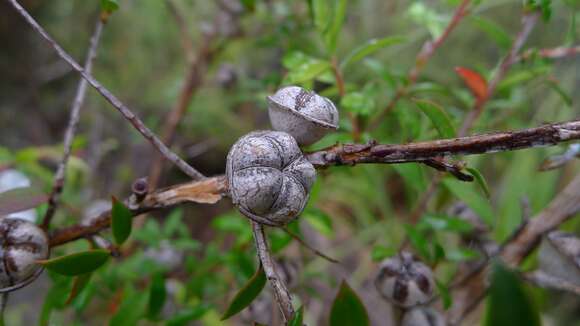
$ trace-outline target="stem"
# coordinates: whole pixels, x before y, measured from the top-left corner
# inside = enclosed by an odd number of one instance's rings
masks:
[[[290,294],[285,285],[275,270],[274,263],[272,259],[264,232],[264,227],[254,221],[250,221],[252,225],[253,231],[257,252],[265,273],[271,286],[274,291],[275,297],[279,307],[282,313],[285,324],[293,318],[295,312],[292,303]]]
[[[183,172],[194,180],[204,179],[205,176],[192,167],[171,150],[148,128],[144,124],[133,112],[114,95],[80,66],[35,20],[16,0],[7,0],[26,21],[34,30],[42,36],[57,53],[59,57],[65,61],[76,71],[114,107],[122,114],[125,119],[129,121],[138,132],[146,139],[167,159],[177,166]]]
[[[87,81],[81,78],[78,85],[77,90],[70,113],[68,125],[64,137],[64,153],[55,175],[51,193],[48,200],[48,207],[43,219],[42,227],[47,230],[57,209],[59,203],[59,199],[64,187],[66,175],[66,168],[71,154],[74,137],[79,121],[80,115],[80,111],[83,105],[86,95],[87,85]],[[97,50],[105,21],[99,18],[96,24],[94,32],[91,38],[89,50],[85,62],[84,69],[87,73],[91,73],[93,62],[97,55]]]

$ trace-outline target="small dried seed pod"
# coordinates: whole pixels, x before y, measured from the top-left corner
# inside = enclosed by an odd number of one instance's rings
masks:
[[[226,171],[232,201],[244,215],[259,223],[272,226],[282,226],[294,220],[302,211],[306,205],[311,187],[316,177],[316,173],[312,164],[305,159],[295,140],[288,133],[273,131],[260,131],[248,134],[239,139],[232,147],[228,155]]]
[[[404,308],[408,308],[427,303],[433,297],[434,279],[431,269],[426,265],[421,262],[414,259],[411,253],[405,252],[401,252],[399,255],[385,260],[380,264],[380,269],[375,281],[375,285],[379,293],[386,299],[396,305]]]
[[[445,320],[441,314],[436,310],[432,308],[426,307],[418,307],[410,310],[405,313],[401,322],[401,326],[446,326]]]
[[[338,121],[339,117],[338,112],[335,106],[330,100],[326,98],[297,86],[289,86],[278,90],[274,95],[267,97],[268,103],[269,115],[272,126],[276,130],[286,132],[293,136],[300,145],[309,145],[319,140],[330,131],[338,129]]]
[[[36,273],[40,271],[41,266],[36,263],[37,260],[47,259],[49,252],[48,239],[44,231],[34,224],[25,220],[19,219],[0,217],[0,242],[1,240],[0,255],[1,260],[0,267],[0,292],[8,292],[23,286],[33,279]]]

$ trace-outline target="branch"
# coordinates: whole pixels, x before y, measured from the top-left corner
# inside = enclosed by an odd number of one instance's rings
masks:
[[[526,51],[521,55],[514,60],[518,62],[521,61],[525,61],[536,57],[548,59],[559,59],[580,54],[580,45],[576,46],[570,47],[564,47],[548,48],[536,50],[532,49]]]
[[[435,158],[453,155],[469,155],[509,151],[542,146],[551,146],[561,142],[580,139],[580,119],[567,122],[550,124],[534,128],[525,129],[518,131],[490,133],[473,136],[404,144],[381,145],[373,143],[365,144],[340,144],[329,147],[322,150],[305,154],[307,158],[317,168],[342,165],[353,165],[361,163],[394,163],[425,162]]]
[[[566,188],[555,197],[545,209],[534,217],[526,221],[514,235],[510,237],[500,250],[499,256],[509,267],[517,267],[540,243],[543,236],[571,218],[580,211],[580,175],[578,175],[568,184]],[[486,276],[490,271],[482,265],[480,268],[470,271],[466,277],[459,276],[458,279],[462,279],[458,293],[464,299],[459,306],[453,308],[449,315],[451,324],[458,324],[473,310],[478,306],[480,302],[485,296],[485,292],[486,288],[485,284]]]
[[[470,0],[463,0],[456,10],[448,25],[439,37],[433,41],[431,40],[426,41],[423,45],[420,52],[416,55],[415,66],[410,71],[407,77],[408,82],[405,86],[401,86],[396,90],[395,94],[391,100],[381,112],[373,118],[369,124],[369,131],[376,129],[380,124],[385,115],[393,109],[398,101],[406,95],[411,87],[415,84],[422,70],[436,51],[444,42],[459,23],[468,12],[467,10]]]
[[[161,154],[194,180],[204,179],[205,176],[189,165],[182,159],[178,155],[173,152],[148,128],[144,124],[132,111],[107,89],[87,72],[52,38],[16,0],[7,0],[26,21],[34,30],[42,36],[57,53],[59,57],[65,61],[75,70],[113,106],[122,114],[124,118],[130,122],[136,130],[156,148]]]
[[[197,181],[193,181],[188,183],[176,185],[149,193],[140,200],[137,192],[124,202],[130,209],[134,217],[135,216],[152,211],[162,209],[189,202],[213,204],[222,199],[227,189],[225,177],[219,176]],[[50,246],[54,247],[83,238],[94,235],[109,227],[111,223],[111,211],[109,210],[94,218],[88,219],[91,222],[87,225],[79,224],[55,230],[50,235]]]
[[[275,266],[270,253],[264,232],[264,227],[254,221],[250,221],[252,225],[255,242],[258,255],[259,258],[265,273],[274,291],[275,297],[279,307],[282,313],[285,324],[292,319],[295,312],[292,303],[290,294],[285,285],[275,270]]]
[[[73,142],[80,116],[80,112],[86,96],[87,85],[87,81],[81,78],[78,85],[76,94],[71,108],[69,120],[64,139],[64,151],[62,159],[59,165],[53,181],[52,191],[48,200],[48,207],[43,219],[42,227],[47,230],[58,206],[59,198],[64,188],[66,173],[66,168],[72,149]],[[93,62],[97,55],[97,49],[99,45],[101,34],[103,27],[106,22],[104,19],[99,18],[96,24],[95,29],[90,41],[90,45],[85,62],[84,70],[90,74],[92,69]]]
[[[580,286],[574,283],[551,275],[541,271],[532,272],[526,273],[522,275],[523,279],[539,287],[564,291],[570,292],[579,296],[580,296]]]

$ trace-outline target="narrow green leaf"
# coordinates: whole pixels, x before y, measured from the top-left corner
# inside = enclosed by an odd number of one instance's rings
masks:
[[[110,255],[109,251],[101,249],[96,249],[72,254],[47,260],[37,261],[42,265],[49,270],[59,274],[70,276],[74,276],[89,273],[99,268],[109,259]]]
[[[335,2],[332,22],[328,30],[325,34],[325,38],[327,46],[327,50],[331,53],[334,53],[336,49],[337,39],[344,22],[346,14],[346,10],[348,2],[347,0],[339,0]]]
[[[471,16],[471,22],[478,28],[490,37],[497,45],[503,49],[510,49],[512,42],[512,38],[504,29],[494,22],[477,16]]]
[[[344,69],[347,65],[355,63],[376,52],[387,47],[398,44],[406,40],[406,38],[402,36],[392,36],[379,39],[373,39],[369,40],[365,43],[357,47],[348,54],[342,61],[340,65],[341,69]]]
[[[162,274],[157,274],[152,277],[152,281],[149,290],[149,299],[147,313],[147,317],[150,319],[156,319],[162,310],[166,300],[167,295],[165,285],[165,280]]]
[[[421,232],[416,228],[412,225],[406,224],[404,227],[409,238],[411,245],[416,249],[418,253],[424,260],[431,261],[432,259],[427,240],[422,232]]]
[[[67,297],[66,305],[70,304],[87,285],[89,282],[92,275],[92,273],[88,272],[90,273],[83,274],[76,276],[75,277],[73,281],[73,285],[68,298]]]
[[[425,227],[437,231],[447,231],[460,233],[464,233],[471,232],[473,228],[472,224],[460,218],[442,215],[426,214],[421,219],[417,227]]]
[[[539,313],[537,309],[533,304],[530,298],[526,293],[519,278],[516,273],[510,270],[501,264],[497,262],[493,265],[493,269],[487,302],[487,314],[484,325],[492,326],[500,326],[523,325],[532,326],[541,325]]]
[[[320,60],[314,60],[306,63],[295,68],[290,71],[287,76],[288,83],[294,83],[298,84],[310,81],[318,76],[327,70],[331,68],[331,64],[329,62]]]
[[[441,282],[437,280],[435,280],[437,290],[442,300],[444,309],[447,310],[452,304],[452,297],[450,293],[449,289],[446,285]]]
[[[573,106],[573,101],[570,95],[562,88],[557,80],[549,79],[547,81],[548,86],[558,94],[566,105],[566,106],[571,107]]]
[[[343,281],[332,305],[329,319],[330,321],[330,326],[361,326],[370,325],[368,315],[366,309],[358,296],[345,281]]]
[[[112,208],[111,212],[112,218],[111,224],[113,236],[116,244],[120,246],[126,241],[129,236],[131,232],[132,226],[133,215],[129,208],[125,206],[122,202],[118,201],[114,196],[112,199]]]
[[[332,219],[325,213],[319,209],[309,208],[302,214],[302,218],[308,222],[312,227],[322,234],[329,237],[333,235],[333,228]]]
[[[371,257],[374,262],[382,261],[385,258],[394,256],[397,252],[397,249],[393,247],[378,246],[374,246],[371,252]]]
[[[469,168],[469,167],[465,169],[469,172],[467,173],[471,174],[474,177],[476,181],[481,188],[487,198],[490,198],[490,191],[486,181],[482,174],[476,169],[474,168]]]
[[[304,308],[302,305],[295,314],[293,319],[289,321],[288,326],[303,326],[303,318]]]
[[[366,94],[361,92],[350,92],[344,96],[341,100],[341,107],[357,115],[363,116],[367,116],[374,111],[375,104],[372,98]]]
[[[457,249],[453,249],[447,250],[446,254],[446,258],[448,261],[455,262],[460,262],[473,260],[477,259],[481,256],[479,252],[471,249],[465,248],[455,248]]]
[[[326,31],[330,24],[331,12],[331,8],[330,4],[328,0],[313,0],[312,3],[314,15],[314,23],[320,35],[323,35]]]
[[[431,121],[439,133],[443,138],[455,138],[456,132],[452,122],[450,118],[443,108],[437,104],[433,102],[424,100],[414,100],[414,102],[417,106]]]
[[[221,320],[225,320],[241,311],[252,303],[252,302],[260,293],[264,287],[266,283],[266,276],[261,265],[259,268],[249,281],[245,284],[243,288],[239,290],[232,301],[226,311],[221,318]]]
[[[210,308],[207,304],[200,304],[192,308],[185,309],[176,313],[175,315],[168,319],[165,325],[168,326],[181,326],[190,325],[192,320],[196,320],[202,317]]]

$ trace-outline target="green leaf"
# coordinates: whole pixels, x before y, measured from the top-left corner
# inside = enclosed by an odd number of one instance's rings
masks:
[[[469,167],[465,169],[469,172],[467,173],[471,174],[474,177],[476,181],[484,193],[487,198],[490,198],[490,191],[486,181],[482,174],[476,169],[474,168],[469,168]]]
[[[323,35],[326,31],[330,23],[331,11],[331,7],[328,0],[313,0],[312,3],[314,14],[314,22],[315,26],[320,34]]]
[[[303,318],[304,308],[302,305],[295,314],[293,319],[289,321],[288,326],[303,326]]]
[[[310,81],[326,71],[331,68],[331,64],[329,62],[316,59],[296,67],[289,71],[287,78],[288,83],[293,83],[297,84],[304,83]]]
[[[333,235],[333,227],[332,220],[327,214],[320,210],[312,208],[313,209],[308,209],[303,213],[301,218],[305,220],[316,230],[322,234],[329,237]]]
[[[122,202],[118,201],[114,196],[112,199],[112,208],[111,213],[112,219],[111,223],[113,236],[117,245],[122,245],[127,239],[131,233],[132,225],[133,215],[129,208],[125,206]]]
[[[245,284],[243,288],[239,290],[230,304],[226,311],[221,318],[221,320],[225,320],[241,311],[252,303],[253,300],[258,297],[258,296],[264,287],[266,283],[266,277],[263,269],[261,264],[259,268],[249,281]]]
[[[119,6],[118,0],[100,0],[101,10],[106,12],[111,13],[117,10],[118,10]]]
[[[412,246],[416,249],[418,253],[424,260],[431,261],[431,252],[427,240],[424,235],[416,228],[412,225],[404,225],[406,232]]]
[[[337,294],[333,302],[329,319],[329,326],[361,326],[370,325],[368,315],[366,309],[358,296],[345,281],[343,281]]]
[[[552,67],[549,65],[541,65],[537,66],[523,70],[516,70],[512,71],[501,81],[497,87],[498,91],[504,91],[513,87],[521,85],[539,76],[547,74],[552,71]]]
[[[517,274],[504,266],[500,262],[494,263],[490,286],[487,301],[485,325],[492,326],[500,326],[523,325],[532,326],[541,325],[539,313],[537,309],[532,303],[531,299],[525,292],[520,279]]]
[[[348,54],[342,61],[340,65],[341,69],[344,69],[347,65],[355,63],[368,56],[375,53],[380,50],[393,45],[398,44],[406,40],[406,38],[401,36],[392,36],[379,39],[372,39],[361,45],[357,47]]]
[[[446,231],[462,233],[467,233],[473,230],[473,226],[468,222],[460,218],[447,216],[444,215],[426,214],[421,219],[418,225],[420,227],[426,226],[424,227],[437,231]]]
[[[168,326],[181,326],[190,325],[192,320],[196,320],[202,317],[210,308],[207,304],[201,304],[189,309],[185,309],[176,313],[175,315],[168,319],[165,325]]]
[[[127,286],[123,291],[123,300],[115,314],[112,317],[109,322],[109,326],[137,326],[139,321],[143,318],[146,312],[148,300],[148,296],[136,290],[129,286]]]
[[[392,247],[378,246],[374,246],[371,252],[371,257],[374,262],[382,261],[385,258],[394,256],[397,252],[397,249]]]
[[[165,285],[165,280],[162,274],[157,274],[152,277],[152,281],[149,290],[149,299],[147,313],[148,318],[153,320],[158,317],[164,306],[166,299],[167,295]]]
[[[452,297],[450,293],[449,288],[441,282],[437,280],[435,280],[437,290],[442,300],[443,306],[446,311],[452,304]]]
[[[335,3],[333,15],[333,18],[330,25],[328,30],[325,34],[325,40],[327,45],[327,49],[330,53],[334,53],[336,49],[337,39],[344,22],[346,14],[346,10],[348,2],[347,0],[337,0],[339,1],[334,1]]]
[[[511,47],[512,41],[511,37],[504,29],[494,22],[477,16],[472,16],[471,20],[477,28],[478,28],[486,34],[500,47],[507,50]]]
[[[75,276],[92,272],[100,267],[109,259],[110,255],[109,251],[101,249],[96,249],[63,256],[47,260],[37,261],[47,269],[56,273],[69,276]]]
[[[460,262],[473,260],[477,259],[481,256],[479,252],[471,249],[465,248],[460,248],[456,249],[451,249],[447,250],[446,254],[446,258],[448,261],[455,262]]]
[[[256,0],[243,0],[239,1],[241,2],[245,9],[251,12],[252,12],[255,10],[256,4]]]
[[[566,105],[566,106],[571,107],[573,106],[573,101],[571,97],[560,85],[558,81],[552,79],[548,79],[546,83],[548,84],[548,86],[558,94]]]
[[[467,183],[453,179],[448,178],[443,180],[443,183],[448,190],[456,197],[464,202],[480,216],[488,225],[492,225],[495,219],[494,213],[489,201],[473,189],[471,183]]]
[[[429,101],[423,100],[414,100],[414,102],[417,106],[431,121],[439,133],[443,138],[455,138],[456,132],[452,122],[450,118],[443,108],[437,104]]]

